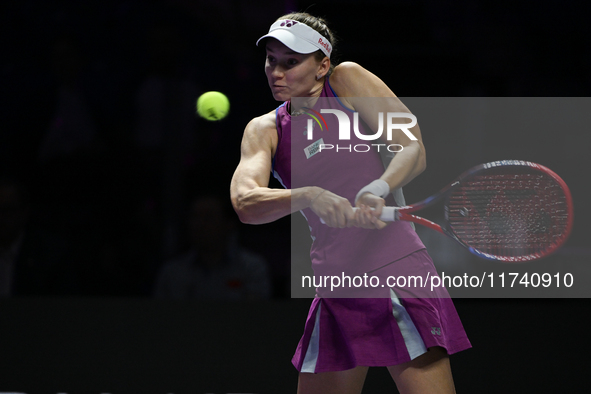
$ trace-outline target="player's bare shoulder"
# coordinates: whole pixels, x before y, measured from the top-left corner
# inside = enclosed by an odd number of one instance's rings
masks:
[[[349,62],[344,62],[337,65],[330,77],[330,82],[332,87],[339,97],[354,97],[357,92],[357,87],[362,85],[368,71],[366,70],[357,63],[347,61]]]
[[[334,71],[330,78],[331,85],[339,97],[386,97],[394,95],[381,79],[357,63],[353,62],[343,62],[336,66]]]
[[[242,143],[243,147],[248,149],[257,148],[265,148],[267,147],[271,149],[272,154],[274,154],[277,144],[278,139],[277,135],[275,110],[252,119],[247,125],[245,129]]]

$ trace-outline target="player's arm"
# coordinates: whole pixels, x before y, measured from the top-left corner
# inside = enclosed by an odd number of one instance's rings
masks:
[[[277,145],[277,136],[274,112],[254,119],[246,126],[241,146],[241,159],[233,176],[230,189],[232,205],[243,223],[254,224],[268,223],[295,212],[309,207],[326,221],[329,225],[338,226],[344,225],[347,216],[352,218],[353,214],[349,201],[317,187],[306,187],[289,190],[269,188],[269,183],[272,159]]]
[[[345,62],[336,67],[331,82],[344,92],[336,92],[340,95],[344,93],[343,97],[352,108],[359,113],[361,117],[373,131],[378,130],[378,113],[398,112],[411,113],[409,110],[382,80],[356,63]],[[399,188],[405,185],[425,170],[426,166],[426,154],[418,124],[409,129],[417,140],[413,140],[400,130],[393,131],[391,140],[386,140],[386,122],[384,118],[384,130],[380,142],[388,145],[393,144],[403,145],[403,150],[395,155],[389,166],[380,178],[388,183],[391,190]],[[408,123],[409,121],[401,118],[393,120],[397,123]],[[364,100],[364,98],[385,98],[382,100]]]
[[[356,63],[344,62],[336,68],[331,80],[334,89],[345,104],[357,111],[373,132],[379,129],[379,120],[378,113],[398,112],[411,113],[408,109],[382,80]],[[384,119],[384,132],[378,142],[388,145],[397,143],[403,147],[402,151],[397,153],[379,179],[385,182],[389,191],[399,188],[405,185],[426,169],[426,154],[418,124],[409,129],[417,140],[410,139],[402,130],[394,130],[391,139],[387,141],[386,124],[386,119]],[[365,193],[356,202],[357,206],[367,205],[376,209],[371,215],[368,208],[364,207],[366,211],[365,221],[360,213],[356,217],[358,224],[362,227],[385,227],[385,223],[376,221],[384,204],[384,200],[369,193]],[[407,119],[395,119],[395,123],[408,123]],[[363,98],[384,98],[367,100]],[[368,222],[370,215],[372,223]]]

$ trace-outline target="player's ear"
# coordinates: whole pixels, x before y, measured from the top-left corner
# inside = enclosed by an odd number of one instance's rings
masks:
[[[326,76],[330,68],[330,60],[329,58],[325,56],[320,63],[317,73],[317,79],[319,79],[324,76]]]

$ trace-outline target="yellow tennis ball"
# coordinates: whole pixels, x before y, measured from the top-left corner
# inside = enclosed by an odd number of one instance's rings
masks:
[[[211,91],[204,93],[198,98],[196,106],[198,114],[202,117],[208,120],[213,121],[221,120],[228,114],[230,106],[229,100],[223,93],[215,91]]]

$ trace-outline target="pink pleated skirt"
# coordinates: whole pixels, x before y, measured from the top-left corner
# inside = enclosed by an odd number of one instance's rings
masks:
[[[472,347],[451,299],[444,288],[436,289],[437,293],[426,298],[418,298],[413,296],[408,288],[382,287],[379,298],[333,298],[316,296],[313,301],[306,322],[303,335],[298,345],[292,362],[298,371],[313,373],[347,370],[359,366],[390,366],[407,362],[426,352],[428,348],[436,346],[444,347],[449,355]],[[429,275],[437,275],[432,260],[424,248],[371,274],[380,275],[382,279],[389,275],[400,275],[400,267],[417,267],[424,272],[430,270]]]

